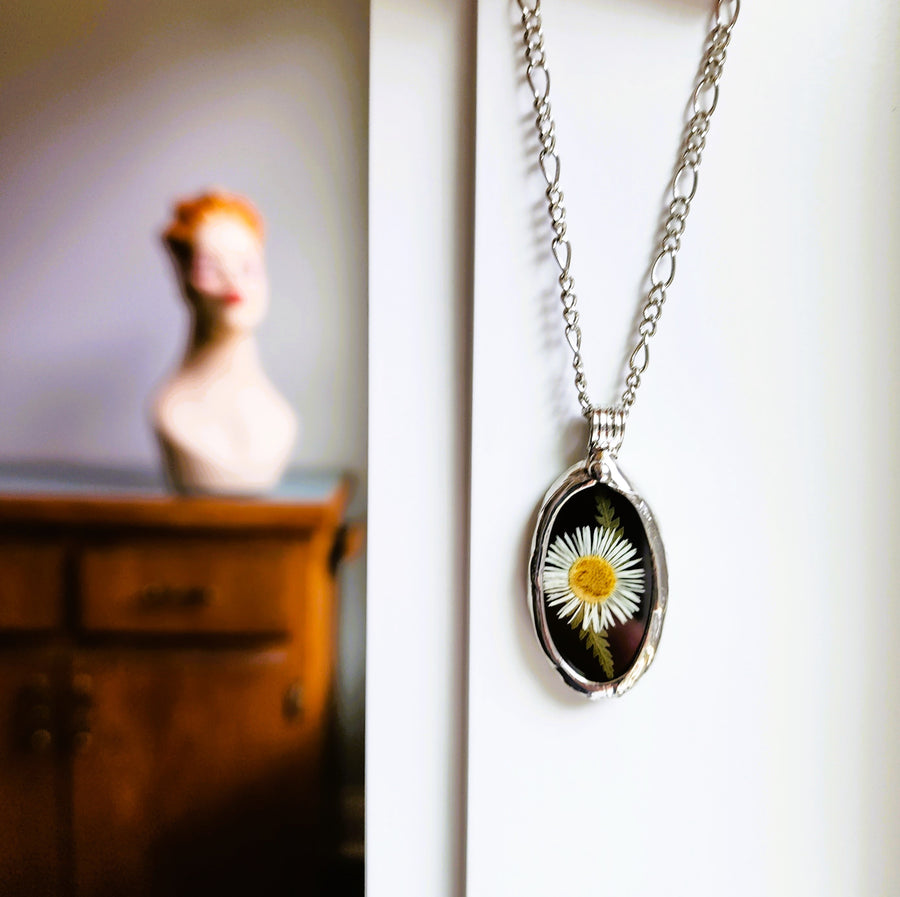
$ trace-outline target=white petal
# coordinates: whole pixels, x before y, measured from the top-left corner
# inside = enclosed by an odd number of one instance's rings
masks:
[[[612,564],[620,564],[625,565],[636,553],[634,548],[626,541],[622,540],[609,548],[607,555],[607,560]]]
[[[578,553],[575,540],[571,534],[564,534],[561,538],[562,542],[562,546],[566,551],[568,556],[575,558],[577,557]]]
[[[616,592],[632,601],[640,602],[640,591],[623,586],[617,588]]]
[[[598,548],[598,554],[602,557],[606,558],[614,541],[614,535],[612,531],[605,528],[602,533]]]
[[[600,623],[600,628],[605,630],[610,628],[614,625],[614,621],[611,616],[608,609],[607,604],[604,604],[602,608]]]
[[[630,617],[623,609],[616,605],[611,608],[611,613],[613,613],[616,617],[619,622],[624,622]]]
[[[633,557],[630,559],[625,559],[617,560],[613,565],[615,569],[623,571],[623,572],[632,569],[642,569],[642,557]]]

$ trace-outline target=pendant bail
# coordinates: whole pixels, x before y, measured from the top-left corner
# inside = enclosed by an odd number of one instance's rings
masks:
[[[615,459],[624,438],[624,430],[627,417],[627,413],[621,406],[608,408],[595,408],[591,411],[590,420],[590,435],[588,453],[590,461],[599,460],[601,455],[606,454]]]

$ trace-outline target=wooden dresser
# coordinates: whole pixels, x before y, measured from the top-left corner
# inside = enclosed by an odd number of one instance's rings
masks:
[[[335,567],[348,545],[343,519],[349,484],[336,475],[301,475],[290,478],[276,497],[263,500],[179,498],[122,481],[96,487],[62,478],[4,477],[0,470],[0,893],[5,897],[85,897],[147,895],[315,894],[332,829],[332,694],[336,625]]]

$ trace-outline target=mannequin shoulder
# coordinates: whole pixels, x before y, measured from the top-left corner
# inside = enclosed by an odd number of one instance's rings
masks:
[[[179,434],[191,429],[191,425],[202,411],[202,393],[191,379],[176,375],[164,382],[151,398],[150,405],[150,414],[153,426],[159,436],[170,439]]]

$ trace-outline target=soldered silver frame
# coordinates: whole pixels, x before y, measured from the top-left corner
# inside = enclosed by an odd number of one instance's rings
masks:
[[[570,687],[590,698],[621,696],[633,687],[650,666],[655,656],[661,635],[667,603],[667,569],[664,549],[659,530],[647,503],[632,487],[608,453],[599,458],[574,464],[551,486],[541,505],[532,544],[529,568],[530,604],[532,619],[539,642],[551,663]],[[549,630],[547,619],[547,604],[542,583],[542,572],[545,564],[553,526],[560,510],[574,495],[599,483],[616,491],[631,503],[640,517],[649,547],[656,589],[648,589],[646,593],[654,596],[642,643],[635,661],[623,675],[607,682],[598,682],[585,677],[569,664],[557,649]]]

